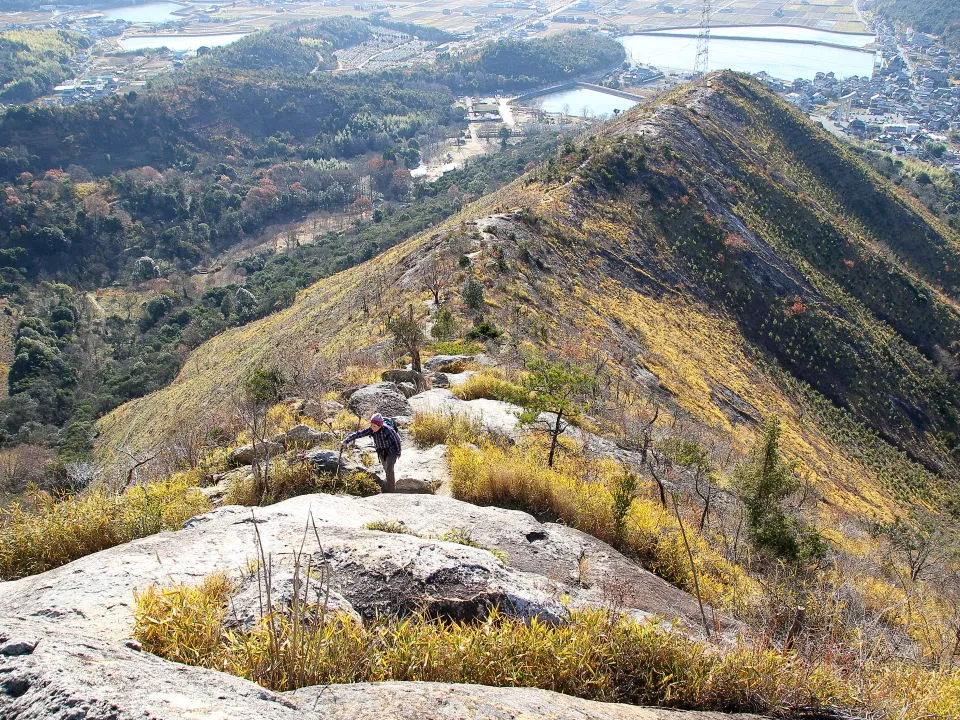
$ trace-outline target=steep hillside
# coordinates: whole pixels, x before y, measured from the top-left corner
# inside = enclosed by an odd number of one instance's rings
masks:
[[[347,358],[365,349],[384,346],[386,313],[405,303],[428,300],[422,279],[437,258],[460,259],[459,268],[450,270],[449,287],[458,288],[470,275],[484,283],[485,317],[503,331],[506,349],[530,340],[544,352],[574,347],[604,356],[617,383],[638,396],[654,394],[673,417],[692,420],[741,448],[752,440],[763,417],[777,414],[784,422],[784,447],[826,497],[825,511],[840,509],[888,519],[903,502],[956,510],[948,482],[958,475],[957,343],[960,338],[960,244],[956,235],[881,179],[830,138],[753,81],[722,73],[627,114],[581,145],[568,144],[558,156],[506,188],[477,202],[443,225],[364,264],[312,286],[288,310],[221,335],[197,349],[170,387],[119,408],[100,422],[99,450],[107,456],[166,445],[193,420],[214,423],[229,410],[230,387],[246,370],[270,360],[305,368],[319,357]]]

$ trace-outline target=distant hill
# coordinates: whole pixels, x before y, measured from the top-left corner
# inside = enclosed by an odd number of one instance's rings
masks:
[[[954,0],[879,0],[877,10],[892,21],[900,22],[922,32],[937,35],[944,38],[946,44],[955,51],[960,52],[960,5]]]
[[[836,505],[865,514],[903,502],[957,510],[945,481],[960,476],[960,385],[957,380],[960,333],[960,237],[867,167],[857,157],[753,80],[723,72],[627,113],[582,143],[568,143],[557,156],[428,233],[311,287],[287,310],[220,335],[195,350],[171,386],[119,408],[100,422],[99,450],[104,455],[168,444],[187,419],[226,410],[232,381],[266,360],[306,366],[319,357],[359,351],[382,342],[384,313],[403,304],[428,299],[421,280],[437,256],[475,251],[449,278],[454,289],[471,276],[484,284],[485,316],[512,343],[531,343],[545,351],[571,345],[602,351],[615,374],[635,393],[654,386],[675,413],[747,444],[765,415],[783,417],[785,446]],[[369,299],[379,286],[380,309],[371,311]]]

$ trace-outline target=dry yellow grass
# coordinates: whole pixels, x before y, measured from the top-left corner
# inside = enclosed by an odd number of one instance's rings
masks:
[[[195,477],[189,474],[180,474],[131,488],[120,495],[99,485],[73,497],[55,498],[45,493],[35,493],[30,507],[16,505],[0,512],[0,579],[7,580],[39,573],[100,550],[165,530],[179,530],[187,519],[210,509],[206,498],[192,487]]]
[[[646,567],[667,580],[693,591],[693,577],[676,518],[655,502],[639,497],[633,499],[626,513],[624,533],[618,537],[613,508],[614,485],[624,470],[609,460],[589,469],[594,478],[592,482],[583,477],[586,467],[580,458],[568,457],[549,469],[544,462],[544,449],[535,445],[507,449],[486,444],[477,449],[462,445],[451,449],[452,492],[456,498],[479,504],[517,504],[533,513],[549,513],[562,522],[594,536],[642,559]],[[696,564],[704,599],[723,608],[745,603],[757,588],[741,568],[725,560],[702,537],[693,536]]]
[[[384,617],[365,625],[346,615],[325,615],[311,607],[296,607],[290,614],[273,612],[252,629],[227,631],[223,624],[232,587],[223,576],[213,576],[198,586],[151,587],[137,598],[135,636],[147,650],[172,660],[234,673],[279,691],[320,684],[399,680],[537,687],[595,700],[692,709],[778,713],[796,706],[840,706],[883,720],[925,720],[950,717],[960,697],[960,675],[891,665],[864,668],[855,674],[825,662],[806,662],[794,654],[743,646],[725,649],[662,628],[658,623],[641,623],[604,611],[576,611],[566,623],[555,625],[512,619],[494,612],[484,622],[466,623],[430,619],[420,613],[404,618]]]

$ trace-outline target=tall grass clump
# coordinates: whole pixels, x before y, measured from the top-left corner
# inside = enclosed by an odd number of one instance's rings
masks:
[[[483,370],[471,376],[463,383],[453,388],[454,395],[461,400],[490,399],[498,400],[523,406],[528,402],[529,396],[527,391],[518,384],[508,381],[488,370]]]
[[[268,506],[296,496],[317,493],[344,494],[365,497],[380,493],[381,489],[375,480],[366,473],[358,472],[344,472],[337,475],[329,473],[317,473],[309,462],[276,463],[271,471],[267,492],[260,496],[257,491],[255,478],[251,475],[237,480],[229,487],[224,499],[225,505]]]
[[[424,448],[444,443],[457,444],[478,442],[483,434],[482,424],[478,419],[460,414],[449,412],[427,412],[415,412],[410,430],[416,444]]]
[[[627,502],[621,497],[622,469],[612,466],[597,480],[583,478],[583,469],[575,459],[563,460],[550,469],[543,460],[542,448],[534,446],[504,448],[486,444],[477,449],[462,445],[451,449],[451,487],[455,497],[475,504],[517,506],[535,515],[552,517],[608,543],[641,560],[648,569],[680,587],[693,591],[693,575],[677,519],[659,504],[639,496]],[[714,551],[702,537],[694,535],[695,562],[705,600],[725,607],[749,591],[751,586],[746,573]]]
[[[869,714],[880,719],[917,720],[948,716],[960,696],[960,674],[937,673],[916,669],[905,679],[894,667],[873,668],[869,674],[852,676],[827,663],[811,663],[792,653],[742,646],[727,650],[667,629],[657,622],[641,622],[603,610],[574,611],[566,623],[554,624],[508,617],[493,611],[484,621],[471,623],[432,618],[420,613],[401,618],[390,616],[363,623],[348,615],[318,612],[308,614],[313,620],[304,626],[305,613],[272,613],[252,627],[227,630],[229,587],[220,575],[196,587],[151,588],[137,598],[135,635],[144,649],[172,660],[230,672],[280,692],[317,684],[394,681],[420,681],[542,688],[592,700],[689,709],[740,712],[785,713],[796,707],[840,707]]]
[[[210,505],[203,494],[191,487],[195,478],[190,473],[179,473],[167,478],[132,487],[119,494],[99,484],[76,495],[57,497],[42,492],[32,493],[29,505],[16,505],[0,511],[0,579],[10,580],[46,571],[98,551],[165,530],[179,530],[189,518],[207,511]]]

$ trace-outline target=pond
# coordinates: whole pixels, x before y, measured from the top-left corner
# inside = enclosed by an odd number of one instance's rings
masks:
[[[122,20],[133,23],[160,24],[183,18],[173,13],[184,9],[186,6],[170,2],[154,2],[140,5],[135,5],[106,9],[101,12],[107,20]]]
[[[194,52],[200,47],[218,47],[230,44],[244,37],[248,33],[224,33],[220,34],[196,35],[152,35],[130,36],[123,37],[120,41],[121,49],[125,51],[166,48],[175,52]]]
[[[838,78],[854,76],[872,76],[877,54],[857,49],[833,47],[804,42],[783,42],[764,40],[738,40],[713,37],[710,42],[710,70],[727,69],[751,73],[764,71],[774,77],[789,81],[799,78],[813,79],[817,72],[834,72]],[[675,37],[675,32],[625,36],[618,39],[624,46],[628,56],[633,62],[684,72],[692,71],[695,65],[697,37]]]
[[[537,108],[549,113],[563,113],[569,115],[581,117],[604,117],[613,115],[615,110],[625,111],[637,104],[638,100],[633,100],[590,88],[575,87],[535,97],[523,104]]]

